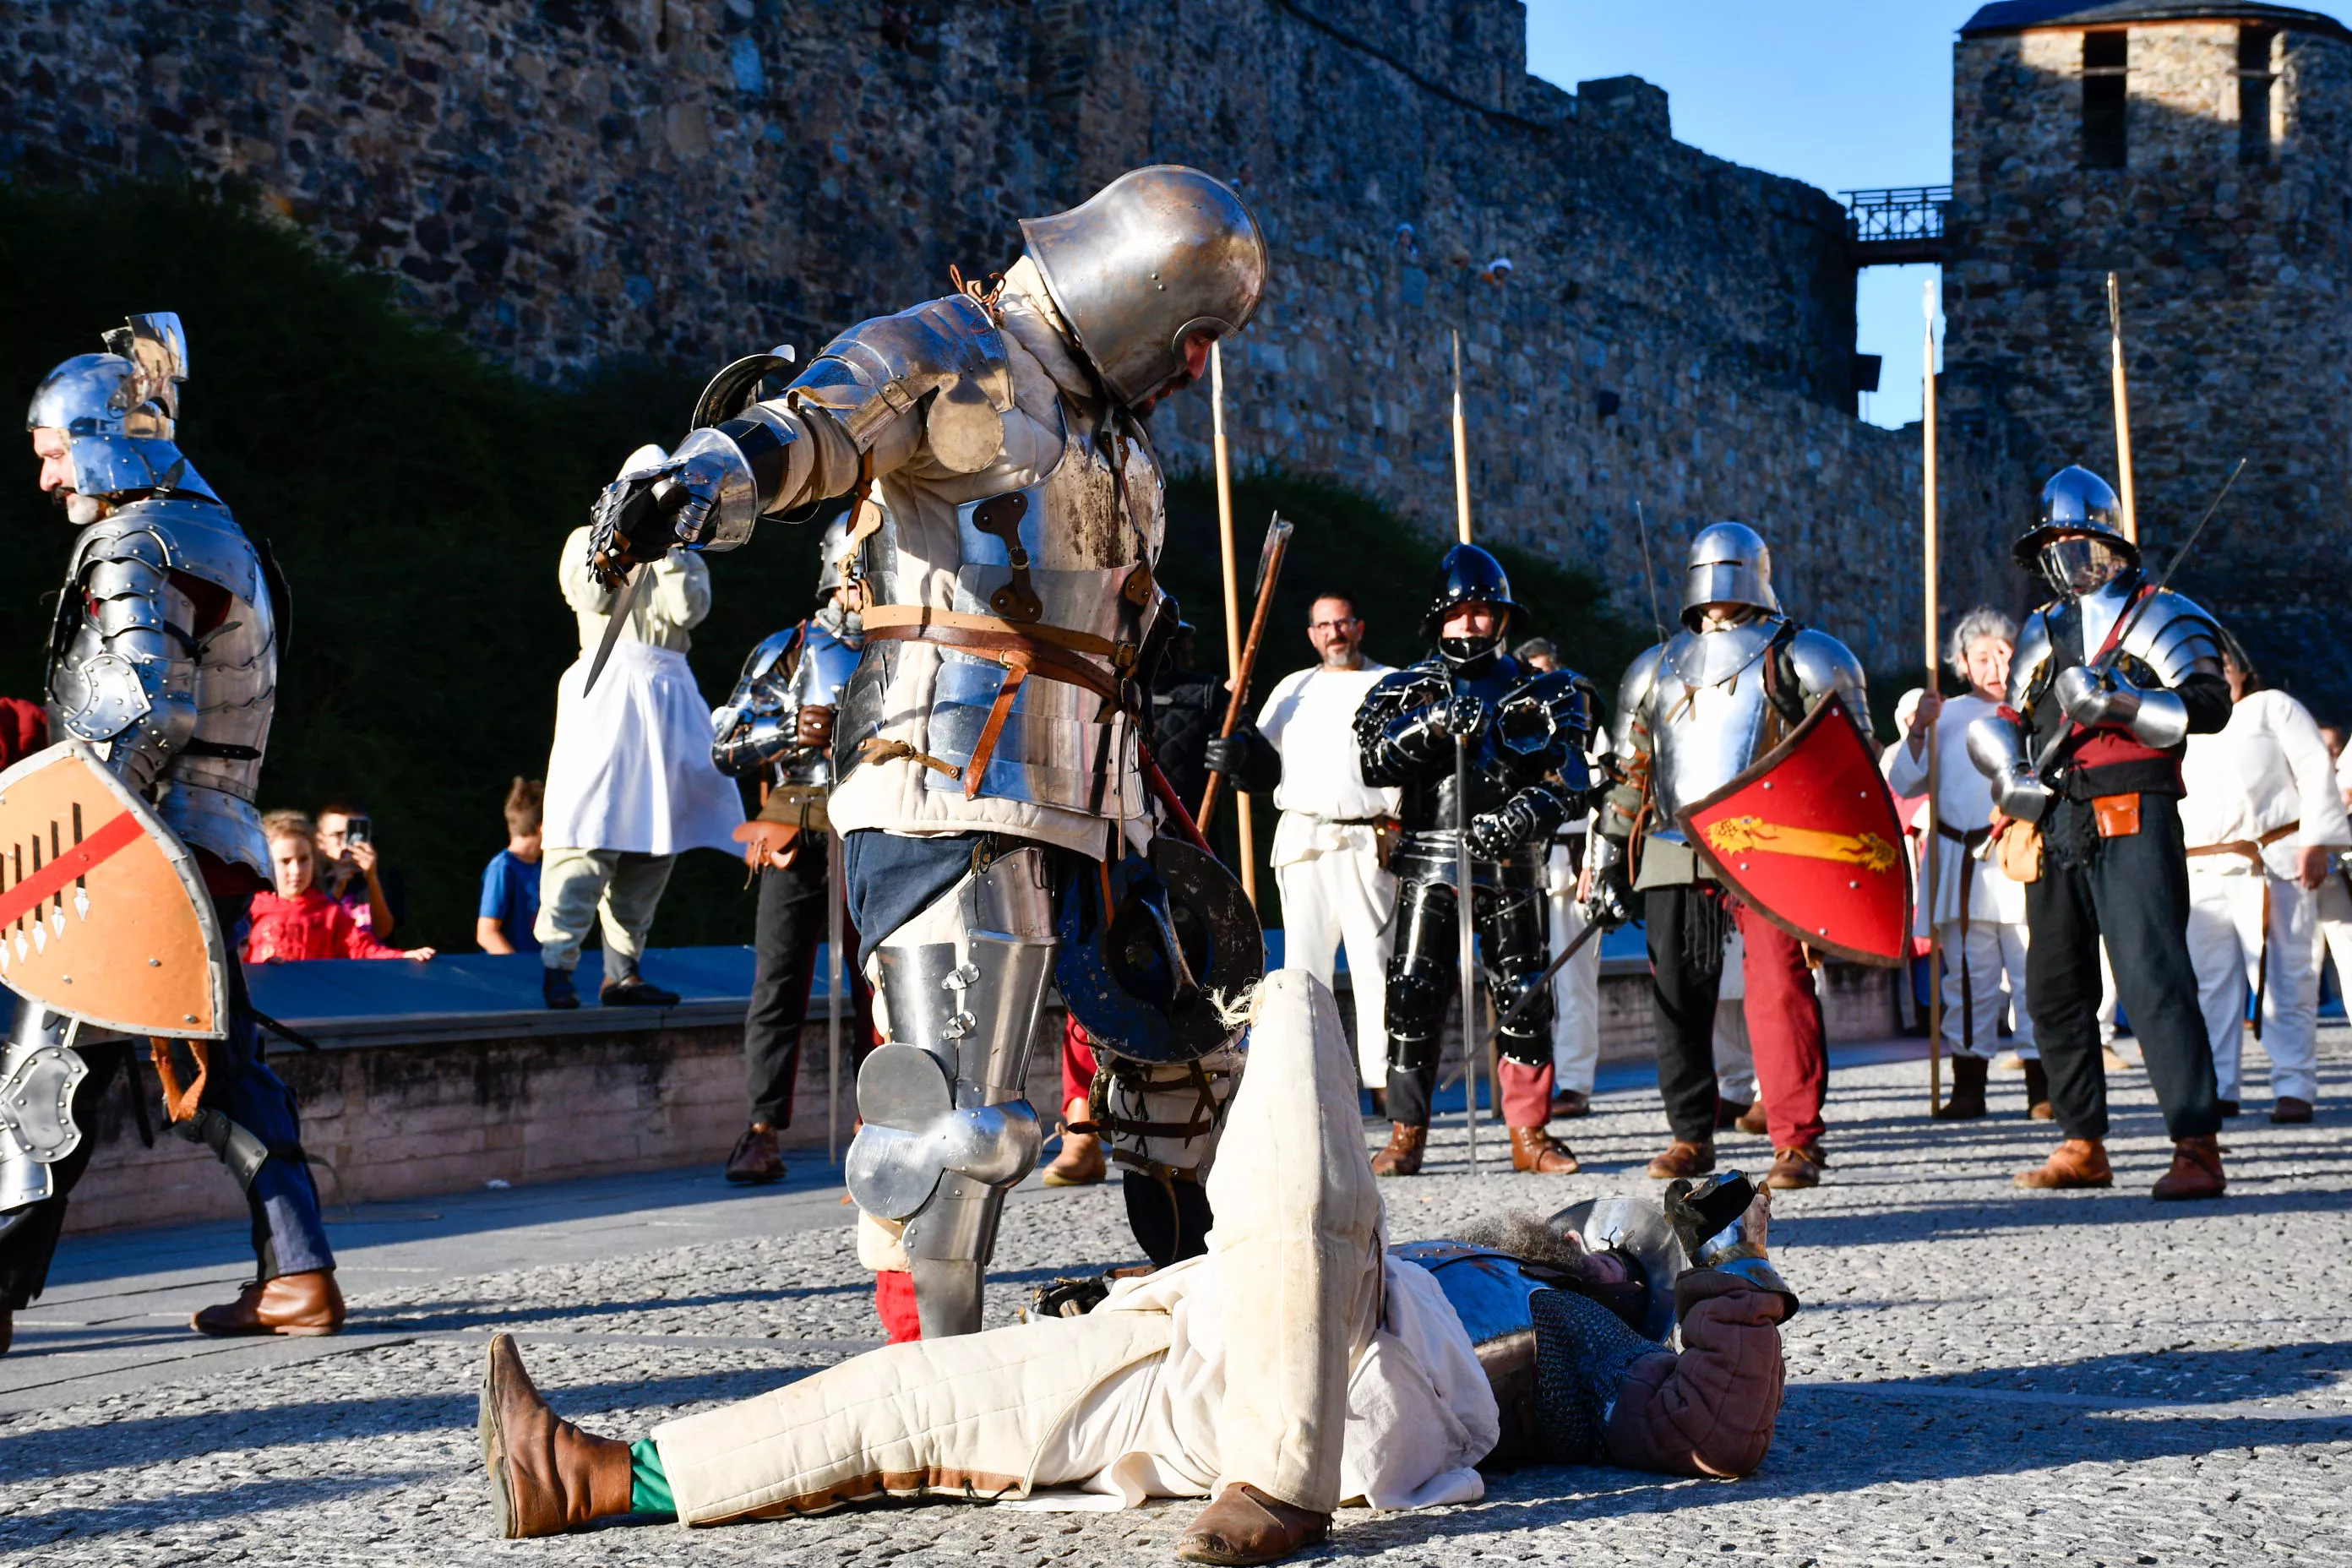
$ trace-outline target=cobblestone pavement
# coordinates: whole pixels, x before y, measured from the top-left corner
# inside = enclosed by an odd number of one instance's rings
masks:
[[[1523,1561],[1833,1563],[1898,1561],[2176,1563],[2352,1561],[2344,1500],[2352,1460],[2352,1030],[2324,1035],[2323,1120],[2309,1128],[2271,1126],[2260,1085],[2230,1131],[2231,1192],[2219,1204],[2168,1208],[2146,1198],[2165,1149],[2143,1074],[2118,1074],[2115,1193],[2027,1196],[2007,1184],[2053,1137],[2024,1118],[2019,1079],[1995,1077],[1996,1116],[1970,1124],[1928,1122],[1920,1061],[1843,1062],[1832,1077],[1831,1185],[1782,1198],[1774,1236],[1784,1270],[1808,1301],[1786,1333],[1790,1384],[1776,1446],[1762,1473],[1742,1483],[1688,1483],[1596,1468],[1497,1476],[1484,1503],[1413,1514],[1344,1513],[1324,1558],[1415,1563]],[[557,1406],[605,1434],[636,1436],[659,1419],[750,1394],[843,1357],[879,1336],[834,1188],[732,1194],[708,1172],[366,1210],[338,1226],[356,1314],[345,1339],[213,1348],[173,1323],[234,1279],[234,1237],[75,1238],[47,1301],[20,1321],[17,1352],[0,1363],[0,1562],[14,1563],[428,1563],[867,1564],[1163,1562],[1195,1503],[1070,1518],[961,1505],[902,1506],[702,1531],[614,1525],[545,1542],[494,1541],[472,1432],[474,1387],[488,1332],[512,1329]],[[1587,1163],[1579,1177],[1540,1179],[1496,1170],[1470,1177],[1459,1121],[1435,1138],[1434,1174],[1387,1187],[1395,1239],[1438,1236],[1471,1214],[1645,1186],[1639,1164],[1661,1141],[1654,1096],[1622,1077],[1588,1121],[1560,1125]],[[1020,1194],[1006,1217],[990,1315],[1005,1321],[1028,1283],[1130,1254],[1115,1189]],[[1769,1151],[1734,1133],[1726,1153],[1761,1163]]]

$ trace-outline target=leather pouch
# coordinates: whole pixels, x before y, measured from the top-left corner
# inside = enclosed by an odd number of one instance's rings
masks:
[[[2097,833],[2102,839],[2136,836],[2140,830],[2141,795],[2137,793],[2095,797],[2092,802]]]
[[[2012,881],[2023,885],[2038,881],[2042,872],[2042,839],[2037,825],[2011,817],[2003,821],[1994,833],[1994,858],[2003,874]]]

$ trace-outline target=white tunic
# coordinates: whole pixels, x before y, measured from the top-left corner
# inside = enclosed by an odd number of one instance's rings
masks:
[[[560,585],[578,618],[582,653],[560,680],[555,733],[546,774],[543,841],[548,847],[615,850],[670,856],[696,847],[739,853],[730,835],[744,816],[740,792],[710,762],[711,716],[687,662],[688,629],[706,616],[709,606],[709,568],[698,556],[676,551],[657,563],[593,690],[582,695],[588,669],[606,624],[613,595],[595,584],[586,566],[586,527],[567,537],[559,570]]]
[[[2352,833],[2325,742],[2310,712],[2284,691],[2261,690],[2234,704],[2229,724],[2218,733],[2189,735],[2181,767],[2186,792],[2180,809],[2185,842],[2192,848],[2223,843],[2254,841],[2293,822],[2299,829],[2263,850],[2271,874],[2292,880],[2299,850],[2307,846],[2352,847]],[[2193,856],[2189,867],[2200,874],[2251,875],[2254,867],[2243,855]]]
[[[1972,693],[1946,699],[1936,725],[1936,808],[1938,824],[1963,833],[1989,826],[1996,813],[1990,781],[1967,755],[1967,729],[1974,721],[1995,710],[1996,704]],[[1986,858],[1966,866],[1967,848],[1938,833],[1937,842],[1935,923],[1957,922],[1960,917],[1959,895],[1964,870],[1969,879],[1970,921],[2021,923],[2025,919],[2023,889],[2002,874],[1995,862]],[[1928,787],[1925,738],[1915,757],[1906,734],[1885,751],[1882,764],[1890,790],[1901,798],[1924,795]],[[1917,934],[1926,934],[1924,906],[1914,924]],[[1924,884],[1917,902],[1926,904]]]
[[[1363,700],[1391,668],[1368,660],[1360,670],[1336,670],[1314,666],[1285,677],[1272,690],[1257,715],[1257,727],[1280,754],[1283,773],[1274,798],[1281,813],[1271,852],[1271,864],[1277,868],[1339,849],[1370,850],[1373,839],[1369,828],[1339,825],[1398,813],[1401,791],[1370,787],[1363,780],[1352,723]]]

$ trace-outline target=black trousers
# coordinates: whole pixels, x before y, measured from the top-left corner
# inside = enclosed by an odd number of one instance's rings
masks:
[[[804,833],[795,841],[802,847],[789,867],[761,870],[755,921],[755,975],[743,1034],[750,1120],[779,1129],[790,1126],[800,1062],[801,1033],[807,1017],[818,949],[827,937],[826,890],[830,837],[823,833]],[[871,997],[856,966],[857,934],[845,918],[843,963],[849,977],[855,1008],[844,1023],[850,1048],[850,1071],[864,1059],[872,1039]]]
[[[29,1206],[0,1237],[0,1310],[21,1311],[41,1294],[58,1241],[71,1192],[87,1170],[100,1139],[100,1100],[129,1059],[129,1042],[112,1041],[73,1047],[89,1069],[74,1092],[71,1115],[83,1135],[74,1151],[50,1166],[51,1195]]]
[[[1715,1140],[1717,1085],[1713,1052],[1714,1026],[1731,918],[1725,901],[1696,884],[1656,886],[1643,893],[1643,926],[1653,978],[1653,1002],[1659,1083],[1670,1130],[1676,1140],[1710,1146]]]
[[[2185,852],[2177,800],[2167,795],[2142,795],[2137,834],[2102,839],[2089,802],[2058,800],[2044,819],[2042,877],[2025,889],[2031,943],[2027,962],[2028,999],[2058,1124],[2070,1139],[2104,1139],[2108,1133],[2106,1083],[2096,1019],[2102,987],[2097,949],[2104,934],[2120,1000],[2142,1048],[2170,1134],[2175,1139],[2214,1134],[2221,1127],[2215,1072],[2185,936],[2189,900]]]
[[[1400,881],[1393,923],[1395,948],[1388,969],[1384,1020],[1391,1042],[1385,1110],[1392,1122],[1426,1127],[1439,1069],[1441,1029],[1448,1006],[1460,994],[1458,904],[1449,868],[1407,852],[1396,859]],[[1480,967],[1499,1012],[1508,1011],[1549,961],[1548,910],[1533,854],[1519,853],[1498,864],[1481,865],[1476,874],[1492,877],[1501,885],[1475,887],[1471,905]],[[1516,1023],[1498,1031],[1497,1048],[1503,1058],[1530,1067],[1549,1067],[1553,1003],[1549,984]]]

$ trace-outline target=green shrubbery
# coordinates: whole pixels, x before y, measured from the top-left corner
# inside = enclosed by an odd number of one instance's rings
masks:
[[[575,655],[575,628],[554,584],[559,546],[601,485],[635,444],[681,434],[701,374],[617,366],[568,391],[528,383],[404,310],[391,281],[352,269],[287,225],[250,214],[236,195],[130,184],[98,195],[0,189],[0,387],[26,397],[44,372],[135,311],[178,310],[189,331],[193,374],[185,390],[183,447],[250,531],[272,542],[294,589],[293,626],[261,804],[311,808],[331,795],[357,795],[373,810],[388,858],[406,870],[411,910],[395,940],[468,948],[479,868],[504,842],[499,807],[510,776],[544,771],[557,677]],[[1342,586],[1360,595],[1377,656],[1396,664],[1420,656],[1416,631],[1440,544],[1373,500],[1325,479],[1268,473],[1236,481],[1244,595],[1268,511],[1277,507],[1299,527],[1276,604],[1258,690],[1311,657],[1302,632],[1314,593]],[[771,526],[744,549],[713,562],[714,611],[695,635],[694,667],[708,697],[723,696],[750,645],[809,607],[815,544],[808,531]],[[29,450],[21,448],[16,479],[0,497],[0,693],[38,695],[47,626],[69,536],[61,514],[35,490]],[[1608,683],[1643,638],[1596,612],[1591,581],[1523,552],[1502,551],[1530,622]],[[1221,663],[1223,637],[1213,490],[1203,478],[1176,479],[1162,578],[1200,628],[1202,658]],[[655,935],[662,944],[749,941],[751,902],[740,867],[709,853],[685,858]]]

